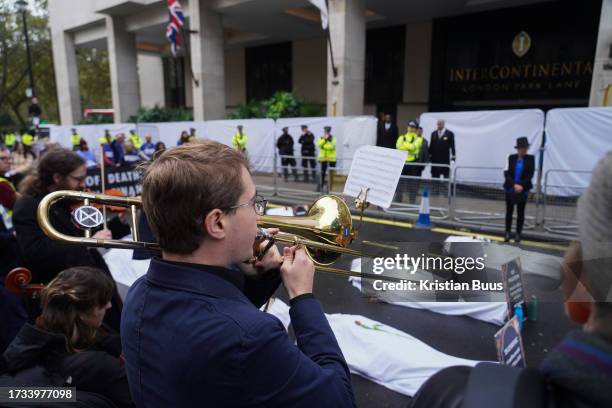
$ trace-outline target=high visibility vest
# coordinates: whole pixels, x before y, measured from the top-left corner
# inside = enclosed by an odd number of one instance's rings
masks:
[[[14,146],[16,140],[16,136],[15,133],[8,133],[5,135],[5,139],[4,143],[7,148],[12,149]]]
[[[415,132],[411,132],[405,134],[398,137],[396,144],[396,149],[401,150],[407,151],[408,153],[406,160],[406,162],[415,162],[418,158],[421,147],[423,143],[423,139],[418,136]]]
[[[12,209],[5,208],[4,206],[0,205],[0,217],[1,217],[4,224],[5,228],[9,230],[13,228],[12,217],[13,213]],[[11,189],[15,192],[16,190],[12,183],[8,180],[2,177],[0,177],[0,183],[7,183]]]
[[[109,144],[114,140],[112,136],[110,142],[108,142],[106,136],[104,135],[99,138],[99,143],[102,145],[109,143]]]
[[[26,147],[30,147],[33,145],[34,141],[34,137],[30,134],[26,132],[27,133],[22,134],[21,136],[22,142]]]
[[[232,140],[232,144],[236,150],[242,151],[246,151],[246,146],[248,138],[246,134],[244,133],[240,134],[238,131],[233,137]]]
[[[330,141],[326,141],[325,137],[320,137],[317,142],[317,145],[319,149],[318,156],[318,161],[323,162],[336,162],[336,138],[332,136]]]
[[[136,149],[140,149],[141,145],[142,145],[142,141],[138,135],[136,134],[130,134],[130,139]]]
[[[71,143],[73,147],[78,147],[80,146],[81,136],[77,133],[71,135]]]

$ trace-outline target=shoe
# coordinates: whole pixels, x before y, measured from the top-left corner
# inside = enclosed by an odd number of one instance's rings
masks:
[[[521,241],[521,233],[517,233],[514,240],[516,244],[517,243],[520,243]]]
[[[509,242],[511,238],[511,236],[510,232],[506,232],[504,239],[504,242]]]

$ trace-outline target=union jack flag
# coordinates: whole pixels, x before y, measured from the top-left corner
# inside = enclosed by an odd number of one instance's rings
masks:
[[[176,56],[177,52],[181,45],[180,30],[184,23],[185,18],[183,12],[182,8],[178,0],[167,0],[169,13],[169,22],[167,26],[166,32],[166,36],[171,44],[171,51],[174,56]]]

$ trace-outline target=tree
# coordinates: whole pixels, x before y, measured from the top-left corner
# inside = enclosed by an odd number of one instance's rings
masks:
[[[21,16],[15,6],[14,1],[0,0],[0,21],[4,22],[0,26],[0,116],[5,118],[4,123],[12,121],[13,125],[26,126],[28,118],[27,110],[29,105],[25,92],[29,85],[27,59]],[[53,122],[58,120],[58,110],[51,44],[46,7],[46,0],[35,0],[30,2],[27,16],[28,30],[36,90],[40,105],[43,111],[43,118]]]

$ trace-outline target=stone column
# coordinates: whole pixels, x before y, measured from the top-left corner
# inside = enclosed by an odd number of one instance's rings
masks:
[[[225,87],[224,64],[224,38],[220,15],[209,8],[211,0],[191,0],[189,4],[190,22],[190,29],[197,32],[190,35],[191,44],[191,64],[194,76],[198,82],[198,86],[192,80],[193,98],[193,108],[194,120],[199,121],[225,118]]]
[[[129,117],[136,114],[140,106],[139,85],[135,34],[126,31],[123,18],[119,17],[106,17],[106,22],[110,72],[111,88],[115,123],[124,123],[128,121]]]
[[[612,0],[603,0],[599,28],[593,71],[589,105],[590,107],[603,106],[605,100],[607,100],[607,106],[612,106]]]
[[[329,0],[329,25],[334,57],[334,61],[338,71],[337,77],[333,76],[332,65],[328,49],[327,88],[327,115],[332,116],[338,116],[359,115],[363,114],[364,98],[365,58],[366,36],[365,7],[365,0]]]
[[[54,65],[57,93],[60,116],[60,121],[62,125],[73,125],[78,123],[82,115],[81,109],[78,71],[75,50],[73,35],[62,30],[57,32],[52,33],[52,44]]]

